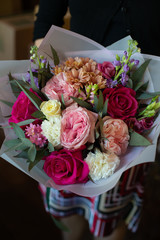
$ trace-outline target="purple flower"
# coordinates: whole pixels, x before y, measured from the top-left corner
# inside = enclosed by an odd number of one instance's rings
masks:
[[[127,86],[126,85],[128,81],[129,77],[126,73],[127,72],[123,72],[121,75],[122,79],[121,77],[121,82],[123,86]]]
[[[126,63],[123,68],[124,72],[128,72],[129,71],[129,67]]]
[[[137,66],[138,66],[139,62],[139,60],[134,60],[134,65]]]
[[[112,62],[115,67],[117,66],[121,66],[121,62],[117,60],[116,60]]]

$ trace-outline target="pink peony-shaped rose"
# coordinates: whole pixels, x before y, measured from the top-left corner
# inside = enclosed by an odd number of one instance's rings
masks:
[[[69,97],[71,96],[74,97],[78,97],[79,94],[77,89],[74,88],[71,84],[67,82],[66,74],[62,72],[54,76],[49,80],[44,88],[42,88],[42,92],[43,92],[47,95],[49,99],[53,100],[57,100],[61,101],[61,98],[62,94],[63,94],[65,105],[68,106],[72,103],[73,103],[73,99]]]
[[[107,79],[111,79],[115,74],[115,68],[113,64],[110,62],[106,61],[101,64],[98,64],[98,70],[103,73],[101,74]]]
[[[74,151],[70,151],[66,149],[60,149],[62,150],[52,152],[50,155],[44,158],[45,161],[44,166],[44,170],[49,177],[51,177],[56,184],[63,185],[79,183],[84,183],[89,180],[88,179],[89,169],[87,163],[83,161],[81,148],[80,150]]]
[[[61,144],[64,148],[71,149],[77,149],[84,145],[88,142],[92,143],[95,141],[94,134],[95,124],[97,120],[98,115],[84,108],[80,107],[79,108],[77,104],[72,104],[72,105],[64,110],[62,115],[61,126],[61,136],[60,138]]]
[[[120,155],[125,153],[127,149],[128,146],[129,136],[128,128],[126,124],[123,120],[119,119],[114,119],[110,117],[107,116],[103,118],[103,127],[101,135],[102,135],[102,139],[101,146],[105,153],[105,151],[109,151],[115,153],[116,155]]]
[[[138,103],[135,97],[136,96],[136,92],[132,89],[131,88],[123,87],[119,86],[121,87],[115,88],[106,88],[103,92],[104,100],[110,99],[108,101],[108,107],[107,112],[111,117],[115,118],[119,118],[123,120],[126,119],[130,117],[134,117],[136,114],[138,107]]]
[[[31,116],[37,109],[25,94],[22,90],[12,108],[11,116],[8,121],[9,123],[11,122],[16,123],[29,119],[33,119],[33,117]],[[37,95],[31,88],[30,87],[30,91]]]

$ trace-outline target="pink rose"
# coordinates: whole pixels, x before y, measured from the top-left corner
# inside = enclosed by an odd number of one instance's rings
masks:
[[[116,155],[120,155],[125,153],[127,149],[128,146],[129,136],[128,128],[126,124],[123,120],[119,119],[114,119],[107,116],[103,118],[104,125],[103,123],[102,138],[102,142],[101,144],[104,151],[109,151],[115,153]]]
[[[82,155],[82,153],[80,149],[76,151],[70,151],[66,149],[62,149],[62,150],[52,152],[50,155],[44,158],[45,161],[44,166],[44,170],[49,177],[51,177],[56,184],[63,185],[78,183],[84,183],[89,180],[88,179],[89,169],[87,163],[83,160]]]
[[[136,114],[138,107],[138,103],[135,97],[136,96],[136,92],[133,89],[125,87],[120,87],[116,88],[106,88],[103,92],[104,100],[105,100],[109,99],[108,104],[108,108],[107,112],[111,117],[115,118],[119,118],[123,120],[128,118],[130,117],[134,117]]]
[[[152,117],[147,117],[149,118],[144,118],[139,121],[141,124],[143,128],[143,130],[147,130],[151,128],[154,122],[154,118]]]
[[[87,110],[87,109],[80,107],[79,108],[77,104],[72,104],[72,105],[64,110],[62,115],[61,126],[61,138],[60,136],[61,144],[62,146],[68,149],[77,149],[84,145],[88,142],[92,143],[95,141],[94,134],[95,124],[98,116],[97,114]]]
[[[101,64],[98,64],[98,69],[101,73],[102,71],[103,76],[107,79],[111,79],[115,74],[115,68],[113,64],[110,62],[106,61]]]
[[[79,94],[77,89],[75,89],[72,85],[67,82],[67,79],[65,73],[62,72],[55,76],[54,76],[49,80],[44,88],[42,88],[42,92],[43,92],[47,95],[49,99],[54,100],[54,99],[57,100],[61,101],[61,98],[62,94],[63,94],[65,105],[68,106],[72,103],[73,103],[73,99],[69,96],[78,97]]]
[[[31,116],[37,109],[25,94],[22,90],[12,108],[11,116],[8,121],[9,123],[11,122],[16,123],[29,119],[33,119],[33,117]],[[37,95],[31,88],[30,87],[30,91]]]

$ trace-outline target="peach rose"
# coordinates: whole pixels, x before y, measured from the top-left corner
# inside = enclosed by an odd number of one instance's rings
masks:
[[[94,134],[95,124],[97,120],[98,115],[95,113],[87,110],[87,109],[80,107],[75,103],[76,104],[73,104],[69,107],[64,110],[62,114],[61,127],[61,144],[64,148],[71,149],[77,149],[84,145],[88,142],[92,143],[95,141]]]
[[[72,103],[73,103],[73,99],[69,96],[78,97],[78,94],[79,96],[78,90],[75,89],[72,85],[67,82],[67,79],[65,73],[62,72],[55,76],[54,76],[49,80],[44,88],[42,88],[42,92],[44,92],[47,96],[49,99],[53,100],[57,100],[61,101],[61,98],[62,94],[63,94],[65,105],[68,106]]]
[[[128,127],[126,123],[123,120],[119,119],[114,119],[110,117],[107,116],[103,118],[103,123],[102,136],[102,140],[101,145],[104,152],[109,151],[115,153],[116,155],[120,155],[125,153],[127,149],[128,145],[129,137]]]

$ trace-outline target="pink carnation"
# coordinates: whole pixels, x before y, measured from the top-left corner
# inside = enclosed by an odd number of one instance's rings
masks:
[[[66,148],[71,149],[77,149],[88,142],[92,143],[95,141],[94,134],[95,124],[97,120],[97,114],[87,110],[87,109],[80,107],[79,108],[77,104],[72,104],[70,107],[66,108],[63,112],[63,116],[61,122],[61,145]]]
[[[44,88],[42,88],[42,92],[43,92],[47,95],[49,99],[54,100],[54,99],[57,100],[61,101],[61,98],[62,94],[63,94],[65,105],[68,106],[72,103],[73,103],[73,99],[69,96],[78,97],[79,94],[77,89],[74,88],[71,84],[67,82],[67,79],[65,73],[62,72],[55,76],[54,76],[49,80]]]
[[[127,150],[129,137],[128,128],[126,124],[123,120],[119,119],[114,119],[107,116],[103,118],[104,125],[103,123],[102,138],[102,147],[104,151],[109,151],[115,153],[116,155],[120,155],[125,153],[126,151]]]

